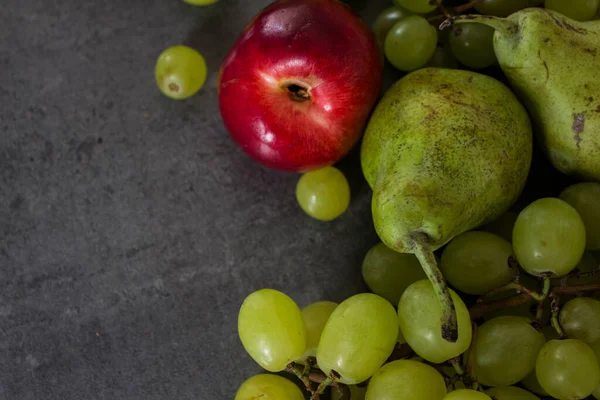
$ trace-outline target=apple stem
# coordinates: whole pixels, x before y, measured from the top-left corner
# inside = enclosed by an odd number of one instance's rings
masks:
[[[412,235],[412,240],[413,252],[420,262],[423,269],[433,286],[442,310],[442,337],[449,342],[453,343],[458,340],[458,325],[455,307],[449,289],[441,271],[439,270],[435,256],[429,244],[429,237],[421,231]]]
[[[489,26],[506,35],[512,35],[517,31],[518,25],[504,18],[486,15],[480,15],[471,14],[467,15],[460,15],[455,17],[447,18],[439,27],[440,31],[454,24],[467,23],[480,23]]]
[[[285,88],[287,89],[291,99],[298,102],[303,102],[309,100],[311,98],[307,88],[302,86],[295,83],[294,83],[287,85]]]

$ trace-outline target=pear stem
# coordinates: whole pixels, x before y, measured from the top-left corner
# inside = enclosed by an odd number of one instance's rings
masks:
[[[416,233],[412,236],[413,252],[420,262],[423,269],[433,286],[442,310],[442,337],[449,342],[453,343],[458,340],[458,327],[455,307],[449,289],[443,276],[437,265],[437,261],[429,243],[429,239],[427,235],[423,233]]]
[[[506,35],[514,34],[518,30],[518,25],[504,18],[486,15],[468,14],[470,15],[460,15],[446,19],[438,28],[442,30],[457,23],[480,23],[489,26]]]

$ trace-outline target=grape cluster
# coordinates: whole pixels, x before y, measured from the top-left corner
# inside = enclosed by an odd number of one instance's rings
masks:
[[[519,212],[510,211],[494,222],[457,236],[436,253],[443,273],[449,284],[458,322],[458,340],[451,342],[442,337],[442,311],[434,290],[414,255],[397,253],[379,242],[367,252],[362,263],[362,275],[371,292],[357,294],[339,303],[320,301],[301,309],[289,296],[272,289],[261,289],[249,295],[240,308],[238,323],[239,336],[246,351],[265,370],[277,373],[285,371],[300,378],[302,384],[296,385],[279,375],[260,374],[249,379],[240,386],[235,399],[305,399],[300,387],[304,386],[314,400],[327,390],[333,399],[409,400],[534,400],[546,395],[561,400],[584,399],[592,395],[600,399],[600,320],[598,239],[600,232],[600,184],[585,182],[567,187],[558,197],[535,200]],[[339,180],[337,173],[332,173],[330,179]]]

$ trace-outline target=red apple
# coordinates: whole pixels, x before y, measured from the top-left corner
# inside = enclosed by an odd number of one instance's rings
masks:
[[[336,0],[276,0],[256,15],[237,40],[222,65],[219,78],[219,105],[223,120],[234,141],[252,157],[265,166],[276,169],[301,172],[333,164],[342,158],[360,138],[369,115],[378,97],[382,81],[383,59],[374,35],[366,23],[346,5]]]

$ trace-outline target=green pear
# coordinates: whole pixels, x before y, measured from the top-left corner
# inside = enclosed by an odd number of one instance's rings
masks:
[[[536,136],[554,167],[566,174],[579,178],[600,181],[600,21],[577,22],[551,10],[539,8],[528,8],[515,13],[506,18],[501,18],[479,15],[466,15],[447,22],[466,23],[481,23],[495,28],[494,47],[498,61],[512,87],[528,110],[531,116]]]
[[[415,254],[434,286],[444,312],[442,336],[451,342],[454,335],[453,305],[443,277],[439,271],[433,252],[459,234],[496,219],[516,201],[525,184],[531,163],[532,149],[531,123],[525,109],[507,87],[493,78],[473,72],[452,69],[424,68],[408,74],[395,83],[385,94],[374,110],[367,127],[361,149],[361,161],[363,173],[373,191],[372,214],[376,231],[385,245],[399,252]]]

